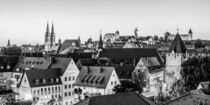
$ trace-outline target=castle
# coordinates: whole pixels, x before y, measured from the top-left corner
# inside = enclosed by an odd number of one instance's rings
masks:
[[[194,39],[193,38],[193,33],[191,29],[189,29],[188,34],[179,34],[182,40],[187,41]],[[166,40],[174,40],[176,36],[175,34],[172,34],[168,32],[166,32],[165,35]]]

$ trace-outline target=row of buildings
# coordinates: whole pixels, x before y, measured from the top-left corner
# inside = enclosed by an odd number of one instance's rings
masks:
[[[76,103],[80,105],[86,104],[87,105],[91,104],[91,99],[98,100],[94,102],[102,102],[101,100],[109,100],[114,103],[114,101],[109,97],[123,97],[129,100],[129,97],[133,97],[130,101],[134,101],[136,103],[146,100],[147,105],[156,104],[145,98],[148,97],[157,96],[161,90],[170,90],[171,83],[180,78],[179,72],[181,68],[181,63],[189,57],[190,55],[182,38],[178,31],[173,41],[169,44],[169,48],[162,52],[156,48],[147,47],[149,46],[133,47],[128,46],[123,48],[116,48],[113,46],[116,41],[120,42],[120,36],[114,37],[116,40],[109,40],[109,35],[105,35],[103,39],[101,34],[98,42],[94,42],[91,40],[88,41],[94,43],[96,48],[82,46],[80,39],[67,39],[62,44],[60,39],[56,45],[55,38],[54,27],[52,24],[51,34],[47,23],[47,28],[45,38],[44,50],[40,50],[41,53],[25,53],[19,54],[19,53],[7,55],[8,53],[1,55],[0,61],[0,90],[11,90],[15,93],[16,101],[24,101],[29,100],[38,105],[41,104],[46,104],[51,102],[56,105],[62,104],[63,105],[71,105]],[[115,94],[114,88],[119,85],[120,85],[125,81],[129,81],[133,83],[142,83],[144,84],[142,96],[136,93]],[[138,29],[136,28],[133,36],[129,37],[129,36],[124,37],[124,42],[138,42]],[[133,100],[133,98],[139,101],[137,102]],[[126,40],[130,38],[133,40]],[[119,35],[119,32],[115,33]],[[142,40],[142,46],[144,43]],[[8,48],[12,48],[9,45]]]

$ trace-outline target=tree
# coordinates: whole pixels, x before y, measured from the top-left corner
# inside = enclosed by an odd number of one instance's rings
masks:
[[[184,86],[184,87],[190,89],[188,90],[192,90],[196,89],[200,82],[207,81],[209,81],[210,79],[210,57],[208,56],[196,56],[188,58],[188,60],[184,61],[182,64],[182,68],[180,72]]]
[[[195,48],[203,48],[204,46],[203,42],[201,41],[203,40],[198,39],[196,40],[194,46],[195,44]]]
[[[128,92],[137,91],[141,93],[142,92],[142,88],[140,87],[138,83],[133,83],[132,81],[128,81],[124,80],[125,81],[121,81],[121,85],[116,85],[113,90],[115,93],[121,93]]]

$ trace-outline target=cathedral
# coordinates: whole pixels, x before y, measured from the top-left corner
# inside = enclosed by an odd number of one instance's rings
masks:
[[[45,34],[45,38],[44,43],[45,53],[57,53],[58,50],[61,44],[61,40],[59,38],[58,43],[57,45],[55,42],[55,35],[54,30],[54,26],[52,23],[51,33],[49,29],[49,25],[47,22],[47,26]]]

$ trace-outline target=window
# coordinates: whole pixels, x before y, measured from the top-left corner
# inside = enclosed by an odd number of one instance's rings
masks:
[[[67,92],[65,92],[65,96],[67,96]]]
[[[38,65],[39,63],[40,62],[35,63]]]
[[[26,61],[22,61],[22,65],[24,62]]]
[[[56,78],[56,82],[59,82],[59,80],[60,79]]]
[[[35,62],[34,60],[32,64],[35,64]]]
[[[4,66],[1,66],[1,69],[4,69]]]
[[[71,88],[71,84],[69,84],[69,88]]]
[[[42,62],[39,63],[42,64],[43,64],[43,60]]]
[[[65,85],[65,89],[67,89],[67,85]]]
[[[114,83],[116,86],[117,82],[117,81],[115,81]]]
[[[111,80],[111,85],[113,85],[113,82]]]
[[[71,81],[71,77],[69,77],[69,81]]]
[[[67,81],[67,77],[65,77],[65,81]]]
[[[42,81],[44,85],[46,83],[46,79],[44,79]]]
[[[72,80],[75,80],[75,77],[73,76]]]
[[[37,78],[35,81],[35,84],[39,84],[39,80]]]
[[[52,79],[51,77],[50,82],[53,83],[54,81],[53,77]]]
[[[69,96],[71,96],[71,92],[69,92]]]
[[[27,62],[30,64],[31,64],[31,61]]]

